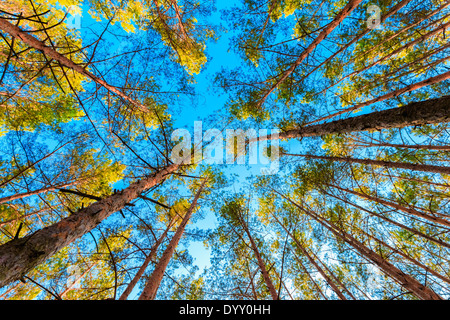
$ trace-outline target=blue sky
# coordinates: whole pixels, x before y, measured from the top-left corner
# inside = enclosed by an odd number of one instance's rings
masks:
[[[219,72],[223,66],[230,68],[239,67],[243,62],[235,53],[230,50],[230,39],[231,33],[221,32],[217,41],[211,41],[207,42],[206,52],[209,58],[207,63],[201,73],[195,76],[195,90],[197,97],[195,106],[189,98],[182,100],[185,104],[181,103],[182,108],[179,114],[174,115],[175,122],[174,129],[181,128],[187,128],[193,134],[194,121],[201,121],[221,111],[225,106],[228,97],[218,88],[214,87],[212,80],[216,72]],[[195,260],[194,264],[198,266],[199,270],[198,275],[202,272],[204,268],[210,266],[210,252],[206,250],[201,241],[193,241],[188,244],[189,252]],[[102,32],[104,24],[100,24],[91,18],[87,12],[88,8],[84,7],[83,11],[82,26],[81,33],[84,41],[84,45],[90,43],[90,38],[95,39],[96,35]],[[262,165],[249,166],[236,164],[226,167],[227,174],[234,174],[239,177],[238,183],[233,185],[233,189],[238,190],[246,182],[246,178],[254,174],[259,174]],[[189,225],[185,232],[191,232],[194,228],[207,229],[214,229],[216,225],[215,213],[206,207],[202,207],[201,210],[205,219],[198,220],[194,223]],[[220,10],[232,7],[238,1],[216,1],[217,9],[209,19],[214,24],[220,24],[225,23],[220,20]],[[115,38],[105,34],[105,40],[115,43],[111,46],[111,51],[121,51],[121,45]],[[214,128],[222,130],[221,123],[211,128],[211,123],[206,127],[206,122],[203,131]],[[123,184],[120,182],[114,186],[119,189],[124,188]],[[139,30],[135,36],[139,38]],[[135,290],[134,294],[138,294],[139,290]],[[183,267],[178,271],[183,273]],[[184,249],[180,245],[179,250]],[[91,32],[95,30],[95,35]]]

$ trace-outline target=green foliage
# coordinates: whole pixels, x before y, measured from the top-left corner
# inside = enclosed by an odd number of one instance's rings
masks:
[[[99,78],[96,82],[46,55],[3,30],[0,47],[0,176],[0,244],[5,245],[54,224],[88,206],[106,203],[110,216],[27,273],[25,278],[0,289],[1,299],[33,300],[67,299],[73,300],[118,299],[149,255],[152,259],[129,299],[138,297],[206,178],[203,191],[158,288],[157,299],[272,299],[263,268],[282,299],[339,299],[341,293],[349,299],[416,299],[425,287],[448,300],[449,236],[441,219],[448,220],[450,176],[443,171],[448,167],[450,139],[445,115],[426,126],[412,123],[400,128],[366,131],[360,122],[344,134],[304,135],[302,129],[322,129],[321,124],[357,116],[380,110],[393,109],[450,94],[447,79],[416,89],[417,84],[448,72],[449,46],[444,24],[450,22],[446,0],[406,3],[374,30],[367,29],[368,3],[362,1],[336,28],[305,55],[305,51],[349,1],[294,0],[268,1],[245,0],[224,6],[218,22],[213,2],[164,0],[152,1],[3,0],[0,16]],[[263,177],[250,166],[183,165],[159,179],[162,170],[171,165],[172,133],[176,128],[189,127],[192,120],[203,120],[203,127],[255,129],[274,128],[299,134],[298,142],[288,138],[280,148],[279,173]],[[388,163],[432,165],[436,172],[395,168]],[[74,29],[65,16],[68,10],[82,15],[83,28]],[[401,2],[372,1],[384,16]],[[389,266],[394,266],[412,278],[396,278]],[[367,105],[363,103],[388,94],[395,97]],[[357,163],[355,159],[384,160],[384,164]],[[120,197],[127,203],[119,208],[111,199]],[[137,184],[145,189],[139,196],[132,193]],[[226,45],[229,55],[214,55]],[[204,264],[203,254],[210,255],[210,263]],[[417,280],[414,286],[405,287],[410,279]],[[219,46],[208,46],[219,39]]]

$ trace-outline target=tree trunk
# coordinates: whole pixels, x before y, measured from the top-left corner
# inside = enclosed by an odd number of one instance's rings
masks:
[[[398,227],[430,241],[450,249],[450,244],[444,241],[440,240],[425,234],[415,229],[409,227],[391,219],[383,215],[369,210],[358,205],[354,203],[332,194],[321,189],[321,192],[329,196],[333,197],[358,209],[366,212],[372,215],[382,219]]]
[[[127,101],[144,112],[149,112],[148,108],[144,105],[134,100],[113,86],[93,74],[81,66],[72,61],[46,45],[44,43],[18,27],[10,23],[5,19],[0,19],[0,29],[8,33],[13,37],[22,40],[26,44],[35,49],[40,51],[53,60],[57,61],[62,65],[75,71],[85,76],[94,81],[94,82],[112,92],[121,98]]]
[[[322,136],[330,134],[339,134],[353,132],[369,131],[396,128],[400,128],[410,126],[418,126],[428,124],[436,124],[450,122],[450,96],[443,97],[419,102],[414,102],[402,107],[384,110],[349,118],[316,125],[310,125],[302,128],[289,130],[279,134],[279,139],[299,138],[317,136]],[[260,141],[273,139],[271,134],[267,136],[259,137]]]
[[[58,295],[61,299],[64,298],[65,295],[74,288],[74,286],[80,282],[84,276],[86,276],[97,263],[94,263],[87,269],[64,290],[59,294]]]
[[[202,191],[207,180],[204,180],[193,200],[181,223],[178,227],[173,237],[163,253],[161,259],[157,264],[152,274],[148,280],[138,300],[152,300],[155,298],[156,294],[164,275],[166,269],[181,238],[184,232],[186,226],[189,221],[192,214],[196,206],[198,200]]]
[[[427,165],[398,162],[385,161],[368,159],[360,159],[348,157],[321,156],[314,155],[290,154],[285,153],[282,155],[290,156],[294,156],[305,157],[315,159],[335,161],[357,163],[361,164],[370,165],[381,166],[390,168],[403,169],[418,171],[436,173],[446,174],[450,174],[450,167],[442,166]]]
[[[137,283],[140,279],[141,278],[150,262],[152,261],[155,256],[158,249],[161,244],[166,237],[168,232],[170,229],[174,220],[173,220],[169,222],[169,223],[163,234],[159,237],[152,247],[150,252],[134,277],[120,297],[119,300],[127,300],[127,299],[129,295],[132,291]]]
[[[335,226],[334,224],[328,221],[311,211],[305,209],[300,205],[288,198],[284,197],[286,199],[297,207],[306,214],[315,220],[331,232],[338,238],[342,240],[358,251],[362,256],[376,265],[387,275],[396,281],[406,289],[422,300],[442,300],[442,298],[431,289],[423,285],[413,277],[405,273],[376,253],[367,247],[349,234]]]
[[[416,178],[400,176],[395,176],[384,174],[380,174],[380,176],[384,176],[386,177],[400,179],[409,181],[413,181],[421,183],[435,186],[440,187],[446,188],[450,188],[450,186],[449,184],[445,184],[437,183],[432,181],[428,181]]]
[[[40,162],[48,158],[54,154],[59,150],[71,142],[67,142],[65,143],[53,151],[51,153],[47,154],[41,158],[28,165],[24,168],[19,170],[19,172],[15,174],[11,177],[0,183],[0,187],[4,186],[6,184],[15,179],[22,174],[28,170],[33,167]],[[3,20],[4,19],[0,19],[0,25]]]
[[[308,271],[307,269],[295,253],[293,255],[295,259],[304,271],[308,276],[308,277],[314,285],[314,286],[325,300],[329,300],[322,290],[311,275]]]
[[[425,265],[413,258],[408,255],[399,249],[393,247],[381,240],[359,228],[359,232],[360,232],[373,239],[387,248],[399,255],[408,260],[417,266],[424,269],[424,270],[442,280],[450,284],[450,279],[446,277],[431,269]],[[429,240],[447,247],[450,248],[449,244],[440,240],[435,239],[420,232],[416,230],[403,225],[383,216],[371,211],[365,209],[357,205],[324,191],[324,193],[335,198],[340,200],[370,214],[374,215],[394,224],[410,232],[421,236]]]
[[[254,282],[254,278],[256,275],[258,271],[257,269],[252,273],[250,269],[250,266],[247,259],[246,264],[247,270],[249,277],[250,281],[249,286],[251,287],[253,298],[253,300],[258,300],[258,297],[256,289]]]
[[[52,225],[37,231],[23,238],[12,240],[0,246],[0,288],[13,281],[20,279],[29,271],[44,261],[63,248],[93,229],[112,214],[124,208],[125,204],[138,197],[139,194],[163,181],[167,176],[176,170],[180,166],[174,164],[163,169],[142,180],[133,183],[128,187],[121,191],[107,197],[88,206]]]
[[[425,219],[434,223],[437,223],[445,226],[450,227],[450,221],[438,217],[432,216],[420,211],[413,209],[404,207],[396,203],[385,200],[362,193],[351,190],[334,185],[330,184],[326,184],[329,186],[351,194],[356,195],[362,198],[376,202],[384,205],[389,206],[403,212],[414,215],[421,218]]]
[[[314,252],[311,252],[311,253],[330,275],[331,277],[352,299],[356,300],[356,299],[353,295],[347,288],[340,280],[320,259]]]
[[[36,190],[31,191],[17,194],[1,198],[0,199],[0,204],[11,201],[24,198],[27,197],[47,192],[52,191],[74,185],[80,183],[80,181],[75,181],[73,182],[60,185],[47,187]]]
[[[5,291],[1,296],[0,294],[0,299],[5,300],[7,300],[6,297],[9,293],[23,285],[23,283],[22,282],[18,282],[13,286],[12,286]]]
[[[302,78],[298,83],[302,83],[305,79],[322,66],[329,62],[330,61],[340,53],[347,49],[353,44],[362,38],[372,30],[373,29],[367,28],[365,30],[356,36],[349,42],[348,43],[333,54],[324,61],[314,68],[304,76]],[[382,23],[388,19],[391,16],[397,12],[402,8],[408,4],[412,0],[404,0],[402,1],[396,5],[387,13],[380,19],[380,23]]]
[[[390,99],[415,90],[425,87],[450,79],[450,71],[444,73],[428,79],[412,84],[406,86],[402,88],[388,93],[365,102],[357,104],[353,106],[331,114],[320,118],[313,121],[309,122],[309,124],[329,119],[345,113],[349,113],[360,109],[367,106]],[[447,24],[450,25],[450,22]]]
[[[254,240],[249,231],[248,227],[242,222],[241,221],[242,226],[248,237],[250,241],[252,249],[257,259],[257,262],[261,272],[264,280],[273,300],[279,300],[278,294],[271,280],[268,272],[265,266],[265,264],[258,249]]]
[[[370,64],[343,77],[328,87],[324,89],[321,93],[323,93],[332,87],[338,84],[344,80],[350,77],[354,76],[375,66],[385,61],[391,57],[414,46],[419,43],[421,43],[427,39],[432,37],[446,29],[450,25],[450,21],[433,30],[424,35],[391,52],[387,55],[376,61]],[[332,117],[339,114],[339,112],[337,113],[321,119],[325,119],[329,117]],[[346,109],[349,111],[354,110],[353,108]],[[361,107],[357,107],[360,108],[365,104],[361,104]],[[320,121],[316,120],[312,122]]]
[[[362,53],[356,57],[355,56],[355,61],[368,54],[374,50],[378,49],[381,46],[387,43],[395,38],[401,34],[419,25],[423,22],[440,12],[444,12],[444,11],[450,4],[450,3],[446,3],[432,11],[428,15],[424,16],[405,27],[386,37],[383,37],[383,41],[375,45]],[[439,21],[435,21],[430,24],[427,25],[427,27],[433,26],[434,25],[441,21],[441,19],[437,20]]]
[[[406,149],[427,150],[436,150],[440,151],[442,150],[446,151],[450,150],[450,145],[439,146],[433,145],[409,145],[401,144],[383,143],[361,142],[361,143],[356,145],[356,146],[361,147],[389,147]]]
[[[325,272],[313,258],[306,249],[292,233],[280,222],[276,216],[272,213],[272,215],[277,222],[285,231],[290,237],[293,240],[297,247],[308,260],[320,274],[325,280],[331,288],[341,300],[348,300],[345,296],[337,286],[334,282]]]
[[[4,227],[3,226],[15,221],[24,219],[38,214],[47,210],[52,209],[50,208],[42,208],[44,209],[37,210],[37,211],[26,214],[12,219],[4,221],[0,221],[0,227]]]
[[[267,91],[265,93],[258,105],[262,105],[269,95],[288,77],[289,77],[301,63],[329,34],[362,2],[362,0],[349,0],[347,4],[336,16],[332,22],[330,22],[311,44],[306,48],[292,65],[285,71],[282,74],[275,84]]]
[[[291,300],[295,300],[291,293],[290,292],[288,287],[285,282],[285,281],[282,280],[282,274],[279,274],[275,268],[273,270],[278,279],[280,279],[280,287],[279,291],[280,293],[281,287],[282,286],[283,286],[288,295],[290,299]],[[281,294],[278,294],[278,295],[279,296]]]
[[[420,268],[424,269],[426,272],[450,284],[450,279],[442,275],[434,270],[423,264],[419,261],[413,258],[407,254],[402,251],[401,249],[395,248],[378,238],[368,233],[361,229],[358,230],[358,231],[382,245],[387,248],[392,252],[397,254]]]

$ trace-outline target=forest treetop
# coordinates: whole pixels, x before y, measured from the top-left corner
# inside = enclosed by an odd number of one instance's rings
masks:
[[[220,1],[160,0],[3,0],[0,5],[0,296],[5,299],[340,299],[449,299],[450,200],[450,145],[449,50],[450,3],[446,0],[252,0]]]

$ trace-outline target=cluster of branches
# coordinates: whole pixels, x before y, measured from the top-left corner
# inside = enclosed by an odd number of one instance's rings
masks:
[[[269,1],[263,5],[247,0],[239,9],[227,13],[235,28],[244,28],[232,43],[250,64],[240,70],[217,75],[223,87],[233,93],[228,104],[232,118],[268,120],[284,130],[277,139],[301,139],[304,150],[300,153],[282,152],[279,160],[284,165],[281,175],[257,180],[241,194],[220,191],[220,178],[208,168],[199,176],[190,176],[192,166],[172,163],[169,157],[172,144],[169,138],[171,109],[158,97],[164,92],[158,84],[145,85],[152,72],[135,67],[151,53],[137,47],[123,55],[111,70],[122,77],[115,78],[96,66],[105,61],[97,51],[116,16],[125,18],[123,9],[111,14],[101,1],[95,5],[109,18],[101,36],[84,48],[62,27],[67,15],[55,24],[45,19],[49,13],[30,1],[24,12],[1,12],[3,73],[0,80],[8,90],[2,92],[1,108],[12,109],[13,104],[26,111],[25,116],[13,110],[4,125],[8,130],[4,151],[12,161],[2,161],[2,187],[8,187],[8,195],[1,197],[0,286],[12,285],[2,296],[23,295],[23,283],[42,289],[46,296],[61,299],[67,296],[77,298],[75,286],[84,280],[84,298],[128,299],[139,283],[144,285],[138,299],[155,299],[160,294],[196,298],[228,296],[247,299],[367,299],[380,298],[441,299],[449,297],[448,251],[450,247],[448,206],[449,148],[447,124],[450,120],[449,71],[445,71],[448,54],[445,31],[449,23],[448,2],[404,0],[394,4],[383,3],[382,30],[373,30],[365,24],[363,0],[349,0],[336,13],[331,1]],[[153,2],[149,20],[135,19],[160,34],[159,44],[177,52],[177,61],[190,74],[198,72],[205,59],[188,6],[195,12],[198,6],[187,1],[184,7],[176,1]],[[204,279],[194,279],[190,258],[177,248],[200,202],[212,193],[211,205],[220,225],[206,239],[213,252],[213,265]],[[63,270],[71,251],[77,251],[75,264],[82,270],[69,285],[52,290],[47,283],[70,276]],[[59,124],[74,118],[70,108],[57,118],[60,105],[81,109],[78,116],[87,120],[85,125],[75,126]],[[191,269],[189,276],[180,282],[167,271],[176,261]],[[23,123],[29,111],[36,117],[31,135],[23,134]],[[95,254],[84,254],[89,250],[85,235],[91,235],[96,247]],[[115,213],[121,213],[122,224],[114,220],[106,235],[104,230]],[[165,279],[176,283],[180,290],[171,292],[163,284]],[[330,95],[337,97],[334,111],[327,110]],[[171,187],[176,189],[175,201],[167,202]],[[46,132],[48,141],[38,141],[37,132]],[[294,29],[294,39],[279,39]],[[365,110],[363,115],[350,117],[350,112]],[[410,10],[412,18],[403,17],[401,10]],[[54,124],[56,117],[58,125],[41,128],[42,123]],[[180,189],[186,188],[188,201],[181,194]],[[86,103],[99,112],[93,116]],[[53,92],[43,90],[54,83]],[[77,135],[63,132],[75,128]],[[56,142],[52,152],[45,150]],[[116,181],[122,190],[112,188]],[[93,146],[101,146],[98,154]],[[294,108],[302,114],[297,118]]]

